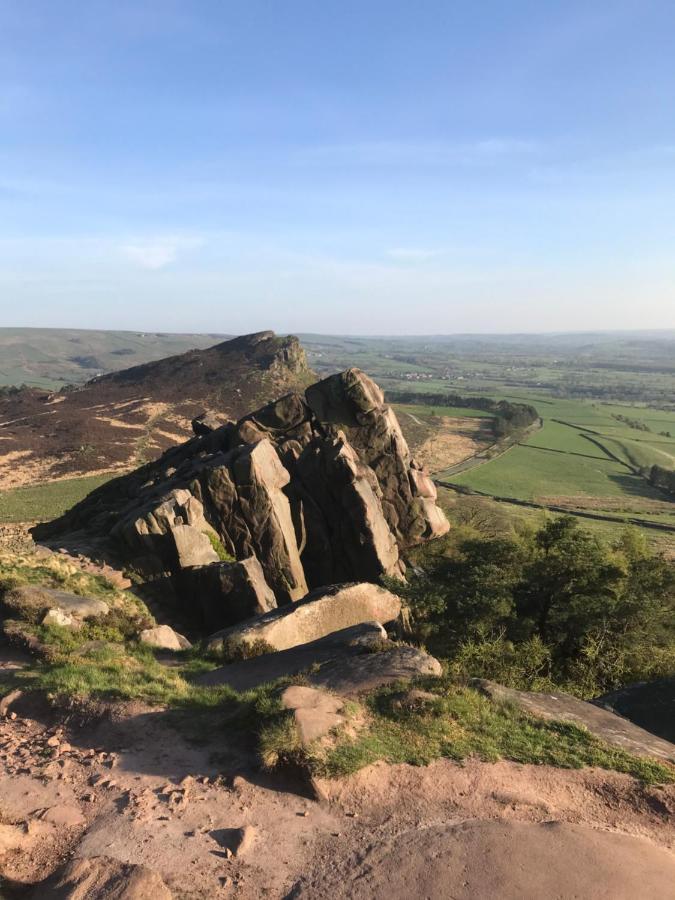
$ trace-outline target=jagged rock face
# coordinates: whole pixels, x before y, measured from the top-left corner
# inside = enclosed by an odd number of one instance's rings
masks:
[[[230,577],[204,575],[204,567],[218,566],[217,542],[233,559],[258,561],[265,586],[255,574],[256,587],[246,587],[247,599],[238,606],[237,616],[272,608],[268,588],[278,605],[297,601],[314,588],[338,582],[376,581],[383,575],[399,577],[405,572],[400,550],[446,532],[449,525],[437,503],[434,484],[412,458],[394,413],[385,403],[381,389],[359,369],[351,369],[312,385],[303,396],[294,392],[234,422],[228,422],[166,452],[161,459],[98,489],[61,519],[33,531],[39,540],[86,528],[88,534],[110,535],[124,555],[142,571],[171,573],[176,591],[187,608],[198,606],[212,628],[232,623],[236,602],[228,614],[224,587]],[[195,600],[195,585],[217,593],[217,602]],[[231,579],[233,597],[248,577],[241,573]]]

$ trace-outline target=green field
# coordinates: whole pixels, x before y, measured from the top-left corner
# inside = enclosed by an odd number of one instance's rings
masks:
[[[48,521],[62,514],[96,488],[110,479],[112,474],[100,475],[68,479],[32,486],[26,486],[0,492],[0,523]]]
[[[675,504],[668,496],[652,487],[641,472],[656,463],[672,469],[675,465],[675,439],[659,434],[663,430],[675,435],[675,413],[638,406],[631,406],[551,398],[537,398],[528,394],[495,395],[495,399],[534,403],[542,417],[544,426],[516,446],[494,459],[460,473],[446,476],[448,481],[490,495],[546,504],[559,505],[627,519],[635,518],[675,527]],[[644,431],[616,419],[618,414],[644,424],[650,431]],[[664,533],[663,540],[675,546],[675,539]],[[608,529],[616,530],[620,525],[608,523]],[[649,531],[650,539],[655,539],[658,532]]]
[[[543,497],[620,497],[627,493],[646,496],[650,499],[659,499],[660,495],[648,486],[642,477],[631,474],[626,467],[607,458],[586,458],[572,453],[526,445],[520,445],[513,448],[495,460],[454,476],[451,481],[490,494],[528,500],[533,500]]]

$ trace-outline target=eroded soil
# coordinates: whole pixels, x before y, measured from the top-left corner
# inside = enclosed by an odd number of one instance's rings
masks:
[[[444,759],[424,768],[378,764],[344,780],[319,785],[326,798],[319,802],[310,795],[307,784],[261,772],[248,748],[228,742],[227,727],[214,711],[210,728],[198,733],[163,710],[138,704],[101,705],[65,712],[19,702],[13,717],[0,718],[0,823],[14,827],[15,846],[0,854],[0,867],[5,891],[37,882],[70,857],[105,854],[127,862],[142,863],[158,871],[177,898],[385,896],[392,858],[412,872],[424,848],[436,847],[435,864],[443,876],[443,842],[461,823],[570,823],[602,833],[602,848],[623,836],[641,839],[658,860],[668,860],[675,843],[675,787],[646,787],[626,775],[592,769],[572,771],[503,762],[488,764],[472,760],[461,765]],[[507,827],[497,831],[499,853],[523,854],[524,831]],[[230,851],[232,830],[249,826],[254,839],[242,856]],[[463,865],[476,867],[475,853],[485,853],[485,840],[467,844]],[[433,894],[438,897],[475,896],[446,880],[450,892]],[[358,893],[358,884],[371,883],[371,893]]]

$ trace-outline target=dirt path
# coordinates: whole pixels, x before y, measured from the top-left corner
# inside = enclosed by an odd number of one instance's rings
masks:
[[[621,835],[642,839],[649,852],[659,855],[675,845],[675,788],[643,787],[628,776],[597,770],[568,771],[502,762],[493,764],[440,761],[426,768],[379,764],[343,781],[323,784],[327,799],[320,803],[308,797],[302,785],[261,774],[247,750],[227,744],[227,730],[214,712],[199,743],[189,742],[165,712],[137,704],[106,708],[104,717],[80,726],[72,715],[67,727],[47,709],[0,720],[0,824],[19,826],[21,845],[0,855],[0,872],[8,884],[27,884],[43,878],[69,857],[105,854],[127,862],[142,863],[159,872],[178,900],[197,898],[322,897],[347,896],[353,878],[375,859],[385,875],[391,848],[430,828],[430,848],[443,839],[433,830],[453,828],[466,821],[533,824],[557,821],[599,830],[610,844]],[[240,856],[230,853],[231,836],[238,828],[249,828],[250,847]],[[521,832],[500,831],[502,844],[522,852]],[[425,844],[402,852],[408,866]],[[337,890],[335,876],[341,878],[342,892]]]

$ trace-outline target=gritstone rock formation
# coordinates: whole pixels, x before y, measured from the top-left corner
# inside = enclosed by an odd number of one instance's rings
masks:
[[[401,550],[446,532],[449,526],[437,504],[434,484],[411,456],[393,410],[385,404],[381,389],[359,369],[349,369],[310,386],[304,395],[291,393],[234,422],[195,421],[196,437],[167,451],[160,459],[99,488],[59,520],[33,529],[37,539],[54,539],[81,530],[114,541],[118,554],[146,576],[168,575],[175,600],[202,626],[213,630],[300,599],[318,587],[337,583],[378,580],[382,575],[397,577],[404,573]]]

